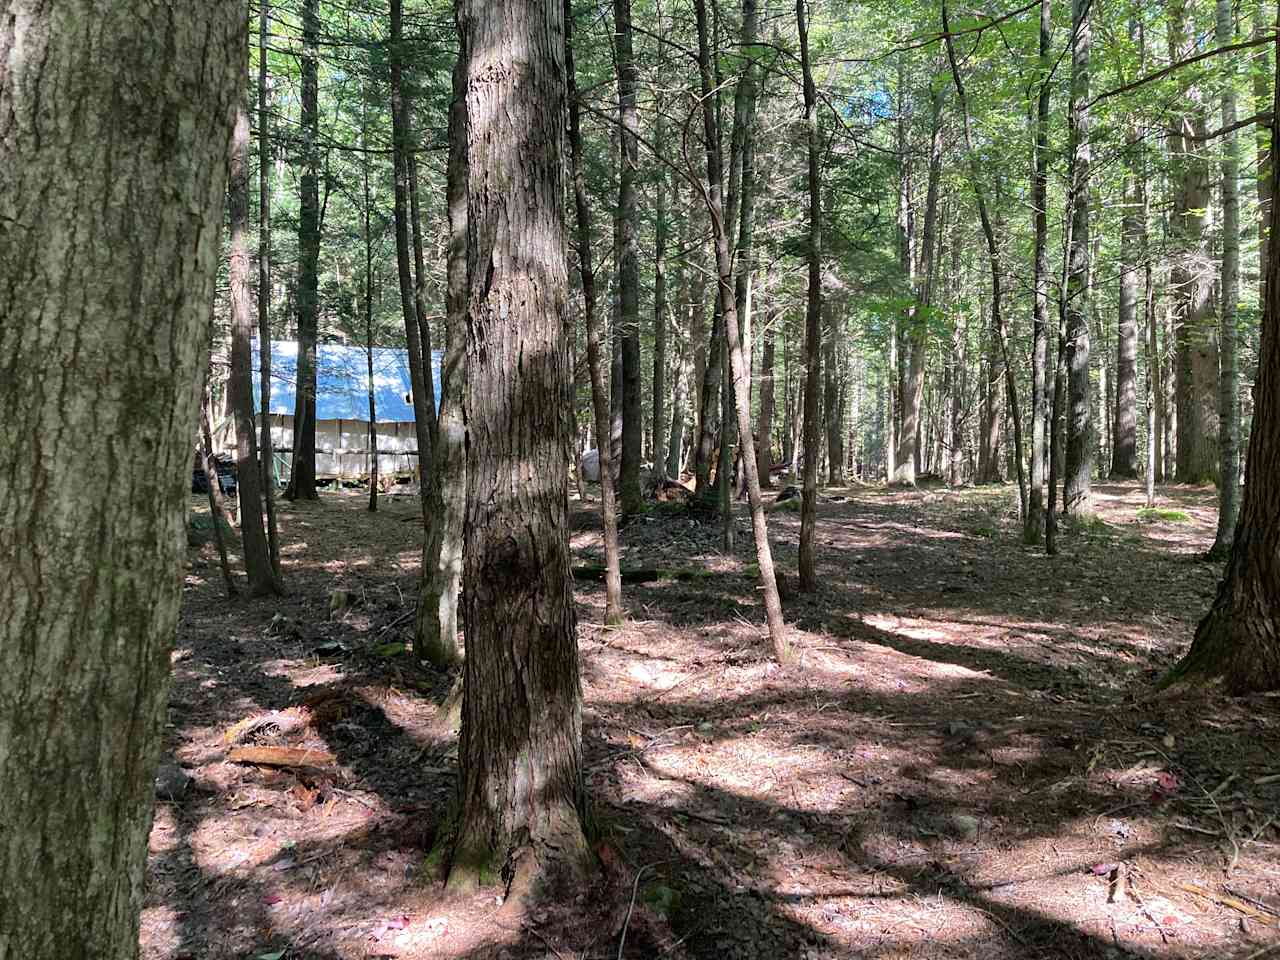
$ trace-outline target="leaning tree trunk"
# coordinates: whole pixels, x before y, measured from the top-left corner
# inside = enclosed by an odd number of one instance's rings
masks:
[[[710,47],[705,0],[695,0],[698,34],[699,70],[701,83],[703,128],[705,141],[709,189],[706,194],[706,202],[712,225],[718,280],[718,301],[723,321],[726,352],[735,401],[737,427],[741,436],[750,437],[749,381],[750,371],[741,337],[734,293],[732,263],[729,250],[728,229],[721,201],[722,178],[719,129],[714,106]],[[758,566],[772,652],[780,663],[789,659],[790,649],[782,614],[754,457],[744,456],[743,465],[747,483]],[[745,0],[743,11],[742,41],[746,48],[754,42],[756,17],[754,0]]]
[[[1219,451],[1220,455],[1219,514],[1215,538],[1209,554],[1219,558],[1226,557],[1233,539],[1239,510],[1239,450],[1240,444],[1239,369],[1237,354],[1237,304],[1239,297],[1239,153],[1237,132],[1230,130],[1223,145],[1221,184],[1223,215],[1222,237],[1219,404]],[[1222,126],[1230,129],[1236,122],[1235,60],[1228,58],[1224,60],[1224,83],[1222,95]],[[1230,0],[1217,0],[1217,41],[1219,45],[1230,44],[1234,38],[1234,16]]]
[[[303,170],[300,181],[300,199],[298,224],[297,325],[298,332],[293,451],[290,480],[285,495],[289,499],[317,499],[316,478],[316,348],[319,315],[318,268],[320,240],[319,163],[317,146],[318,130],[318,68],[317,47],[319,40],[318,0],[305,0],[302,11],[303,53],[301,59],[301,114]]]
[[[467,262],[467,226],[468,218],[465,81],[466,49],[461,46],[452,74],[453,89],[448,118],[449,147],[446,194],[448,227],[446,315],[447,335],[441,374],[441,398],[436,425],[436,436],[429,472],[421,478],[427,487],[426,526],[414,645],[418,659],[446,668],[459,659],[457,614],[463,567],[466,484],[465,424],[462,411],[468,289]]]
[[[577,223],[576,240],[578,246],[588,358],[601,490],[601,508],[606,564],[606,624],[618,624],[623,620],[617,511],[612,460],[609,439],[609,400],[604,381],[600,323],[597,307],[592,251],[591,213],[582,168],[580,109],[576,81],[572,32],[574,27],[571,0],[564,0],[564,11],[566,42],[566,73],[568,78],[570,167]]]
[[[808,280],[804,350],[805,376],[803,391],[803,474],[798,569],[800,590],[811,591],[817,587],[814,548],[816,520],[818,455],[821,438],[819,399],[820,375],[822,290],[821,285],[821,222],[820,137],[817,116],[817,99],[808,46],[806,0],[796,0],[796,18],[801,50],[807,145],[808,226],[807,253]]]
[[[572,380],[565,320],[568,296],[563,216],[565,79],[563,9],[557,0],[515,0],[502,4],[465,0],[459,6],[459,32],[467,52],[466,99],[468,294],[464,411],[468,434],[464,613],[467,635],[460,748],[459,809],[448,884],[455,889],[501,878],[519,902],[551,866],[585,870],[590,854],[582,827],[585,798],[581,761],[582,704],[568,535],[567,466],[572,456]]]
[[[248,209],[248,164],[249,122],[246,110],[242,105],[237,111],[228,171],[227,201],[230,225],[230,238],[228,271],[231,313],[230,365],[228,390],[235,428],[238,497],[244,561],[250,596],[264,596],[281,592],[272,564],[268,540],[264,526],[261,490],[262,476],[258,463],[252,387],[252,340],[254,328],[249,286]]]
[[[1227,691],[1234,694],[1280,689],[1280,594],[1275,585],[1280,582],[1280,256],[1280,245],[1269,246],[1266,267],[1266,289],[1254,407],[1254,425],[1249,439],[1245,487],[1234,544],[1213,606],[1198,627],[1190,651],[1166,678],[1165,683],[1221,679]],[[1280,207],[1272,205],[1269,224],[1273,236],[1280,227]],[[1272,167],[1271,183],[1274,196],[1280,167]],[[1275,106],[1280,110],[1280,72],[1277,73]]]
[[[247,19],[241,3],[64,2],[9,6],[0,27],[0,318],[0,608],[0,945],[0,954],[34,960],[135,957],[172,643],[181,599],[180,573],[206,333],[215,287],[229,143],[247,64]]]

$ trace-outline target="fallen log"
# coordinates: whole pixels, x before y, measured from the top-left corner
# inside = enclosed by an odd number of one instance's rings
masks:
[[[324,750],[289,747],[265,746],[247,746],[234,749],[229,753],[227,758],[230,762],[251,764],[263,766],[291,768],[298,767],[323,767],[333,764],[337,758],[331,753]]]

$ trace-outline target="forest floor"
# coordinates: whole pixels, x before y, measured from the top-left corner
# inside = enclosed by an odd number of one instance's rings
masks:
[[[145,960],[416,958],[1092,958],[1280,958],[1280,699],[1153,696],[1152,682],[1178,657],[1211,599],[1221,567],[1199,559],[1213,537],[1215,502],[1210,489],[1161,488],[1159,506],[1182,513],[1140,520],[1143,494],[1135,485],[1101,485],[1098,521],[1066,530],[1058,557],[1019,544],[1014,489],[826,490],[819,512],[819,592],[784,599],[797,656],[785,669],[768,660],[744,509],[733,555],[719,551],[720,530],[660,507],[624,530],[624,566],[681,567],[683,577],[624,587],[630,621],[605,631],[601,585],[577,584],[584,697],[584,757],[601,872],[578,896],[514,917],[498,910],[495,894],[449,895],[425,859],[455,786],[457,738],[441,708],[452,678],[420,669],[402,646],[410,639],[421,535],[417,497],[384,497],[377,515],[367,514],[363,494],[326,494],[319,503],[280,505],[286,599],[226,601],[212,546],[190,550],[159,805],[153,827],[142,936]],[[597,504],[572,503],[575,562],[600,561]],[[777,510],[769,520],[776,557],[793,589],[799,515]]]

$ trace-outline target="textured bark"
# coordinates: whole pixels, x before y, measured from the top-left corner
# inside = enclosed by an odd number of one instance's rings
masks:
[[[466,343],[466,314],[468,298],[468,212],[465,85],[466,47],[461,47],[451,75],[453,87],[448,119],[449,146],[446,194],[448,227],[446,312],[447,334],[441,373],[441,400],[436,423],[436,438],[429,473],[422,477],[427,487],[426,526],[414,645],[418,658],[444,668],[458,661],[458,605],[463,566],[464,526],[467,481],[465,448],[466,432],[462,406]]]
[[[613,0],[618,87],[619,151],[618,238],[618,284],[622,387],[622,429],[619,471],[619,505],[624,515],[636,514],[643,506],[640,472],[642,455],[641,350],[640,345],[638,223],[636,184],[639,158],[638,148],[637,73],[632,43],[631,0]]]
[[[703,125],[705,139],[709,188],[705,198],[713,229],[718,285],[718,301],[724,325],[726,351],[734,389],[737,427],[741,435],[750,437],[749,383],[750,371],[741,337],[733,287],[733,269],[726,222],[721,202],[722,179],[719,132],[712,93],[711,57],[705,0],[696,0]],[[773,656],[781,663],[790,658],[790,647],[782,614],[760,490],[753,457],[743,457],[761,587]],[[744,0],[742,38],[744,47],[749,47],[755,37],[755,5],[753,0]]]
[[[144,871],[173,640],[181,595],[180,572],[207,327],[213,300],[230,139],[248,59],[246,10],[239,3],[65,2],[11,5],[0,25],[0,259],[0,587],[0,950],[6,958],[136,958]]]
[[[536,890],[536,881],[554,868],[584,869],[589,856],[581,819],[585,803],[581,761],[581,695],[568,535],[567,465],[570,461],[572,381],[565,321],[568,297],[563,219],[565,79],[563,13],[560,2],[464,0],[459,9],[459,31],[468,54],[466,82],[467,255],[468,297],[464,399],[467,475],[463,605],[467,636],[460,746],[459,811],[448,883],[458,889],[501,877],[518,901]]]
[[[576,236],[583,296],[589,370],[601,489],[601,510],[604,535],[606,600],[605,620],[606,624],[617,624],[623,620],[617,510],[609,436],[609,402],[604,380],[600,324],[596,300],[595,276],[593,267],[591,215],[582,168],[582,151],[580,111],[576,81],[572,35],[573,19],[571,0],[564,0],[564,16],[566,40],[566,68],[569,102],[569,129],[570,165],[577,225]]]
[[[419,331],[419,342],[423,360],[422,371],[424,394],[428,402],[424,405],[434,449],[438,426],[432,358],[432,339],[428,315],[426,292],[427,276],[424,258],[422,224],[418,196],[417,154],[415,149],[410,149],[407,155],[410,219],[414,256],[414,299]]]
[[[1280,582],[1280,295],[1280,262],[1275,245],[1270,246],[1266,263],[1267,297],[1264,304],[1253,425],[1249,440],[1245,485],[1234,545],[1213,605],[1198,627],[1190,650],[1165,682],[1220,679],[1231,694],[1280,689],[1280,594],[1275,585]],[[1268,223],[1273,234],[1277,227],[1277,208],[1273,205]],[[1276,169],[1270,171],[1273,193],[1277,186]],[[1280,94],[1280,75],[1275,88]],[[1274,103],[1280,109],[1280,95]]]
[[[230,231],[228,272],[231,314],[231,334],[228,391],[236,437],[236,454],[241,535],[249,596],[264,596],[281,592],[273,569],[263,518],[261,487],[262,476],[258,460],[252,385],[252,344],[254,325],[249,286],[248,209],[248,165],[249,121],[243,104],[237,111],[228,166],[227,202]]]
[[[796,18],[801,50],[806,131],[808,208],[807,267],[808,277],[804,347],[803,426],[803,476],[798,568],[800,590],[811,591],[817,587],[814,552],[818,461],[821,431],[819,402],[822,304],[821,269],[822,214],[821,206],[820,141],[817,117],[817,100],[808,46],[806,0],[796,0]]]
[[[1202,137],[1206,128],[1202,92],[1195,86],[1188,89],[1170,123],[1169,147],[1173,198],[1169,229],[1172,250],[1170,282],[1174,297],[1176,437],[1176,478],[1183,483],[1215,482],[1218,474],[1218,455],[1215,432],[1217,397],[1217,331],[1211,315],[1213,265],[1205,234],[1205,214],[1210,202],[1209,167]],[[1185,0],[1173,0],[1167,13],[1170,56],[1182,59],[1192,50]]]
[[[316,419],[316,345],[319,319],[318,270],[320,227],[318,128],[318,66],[317,47],[319,40],[318,0],[304,0],[302,11],[303,52],[301,58],[301,153],[303,169],[300,181],[297,288],[296,295],[298,344],[294,423],[294,441],[290,480],[284,496],[289,499],[317,499],[315,441]]]
[[[1215,539],[1210,551],[1211,556],[1226,557],[1233,540],[1240,504],[1239,469],[1240,446],[1239,369],[1237,351],[1237,304],[1239,299],[1240,221],[1238,182],[1239,174],[1239,148],[1237,132],[1231,131],[1222,143],[1221,191],[1223,211],[1221,280],[1220,363],[1218,416],[1220,471],[1219,494],[1219,513]],[[1227,57],[1223,62],[1224,82],[1221,98],[1222,127],[1228,128],[1236,122],[1235,61]],[[1219,45],[1230,43],[1235,37],[1233,8],[1230,0],[1218,0],[1216,7],[1216,32]]]
[[[1041,541],[1045,521],[1046,467],[1047,372],[1049,325],[1049,282],[1047,197],[1047,183],[1049,159],[1048,139],[1050,118],[1051,87],[1049,76],[1053,64],[1051,0],[1041,0],[1038,50],[1041,75],[1037,98],[1033,154],[1032,194],[1033,262],[1032,433],[1030,479],[1027,514],[1024,525],[1024,541],[1031,545]]]
[[[1089,309],[1091,158],[1090,113],[1089,108],[1091,43],[1090,0],[1073,0],[1072,81],[1071,86],[1070,133],[1072,156],[1072,191],[1074,195],[1072,233],[1068,256],[1066,336],[1068,373],[1065,441],[1063,506],[1068,513],[1087,513],[1091,508],[1091,490],[1094,456],[1090,395],[1090,330]]]
[[[429,526],[433,519],[428,511],[427,478],[431,471],[432,435],[435,399],[429,391],[426,371],[430,364],[429,354],[424,356],[411,262],[409,209],[410,193],[410,108],[403,91],[403,0],[390,0],[390,38],[389,47],[391,110],[393,137],[394,198],[393,210],[397,268],[402,316],[406,339],[418,453],[420,497],[424,513],[424,522]]]
[[[1110,475],[1115,478],[1133,478],[1137,476],[1137,361],[1138,331],[1137,308],[1141,261],[1142,206],[1139,194],[1137,163],[1138,142],[1135,130],[1131,128],[1127,139],[1123,191],[1123,206],[1120,243],[1119,304],[1116,355],[1115,398]]]
[[[1267,124],[1261,123],[1256,126],[1255,143],[1255,174],[1258,203],[1259,275],[1258,303],[1266,303],[1266,265],[1269,261],[1270,221],[1270,209],[1272,198],[1271,160],[1272,156],[1270,129]],[[1258,48],[1251,59],[1252,65],[1251,77],[1255,112],[1270,111],[1272,98],[1272,69],[1273,47],[1269,45]],[[1269,0],[1252,0],[1252,35],[1257,39],[1274,28],[1273,3]]]
[[[271,196],[270,102],[268,60],[270,12],[270,0],[259,0],[259,31],[258,38],[259,58],[258,81],[259,191],[258,326],[260,381],[259,427],[260,431],[259,457],[262,470],[262,489],[271,564],[277,583],[282,584],[275,502],[275,452],[270,423],[271,371],[271,332],[270,315],[271,293]]]

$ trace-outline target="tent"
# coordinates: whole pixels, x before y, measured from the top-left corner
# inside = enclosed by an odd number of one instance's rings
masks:
[[[370,474],[368,387],[368,363],[365,347],[327,342],[316,346],[316,470],[318,479],[365,480]],[[407,349],[390,347],[373,348],[373,370],[379,476],[386,478],[416,479],[419,465]],[[287,477],[292,457],[298,346],[294,341],[272,341],[270,415],[276,477]],[[435,408],[439,410],[442,351],[433,351],[431,358]],[[253,381],[255,409],[260,409],[259,352],[256,340],[253,345]]]

